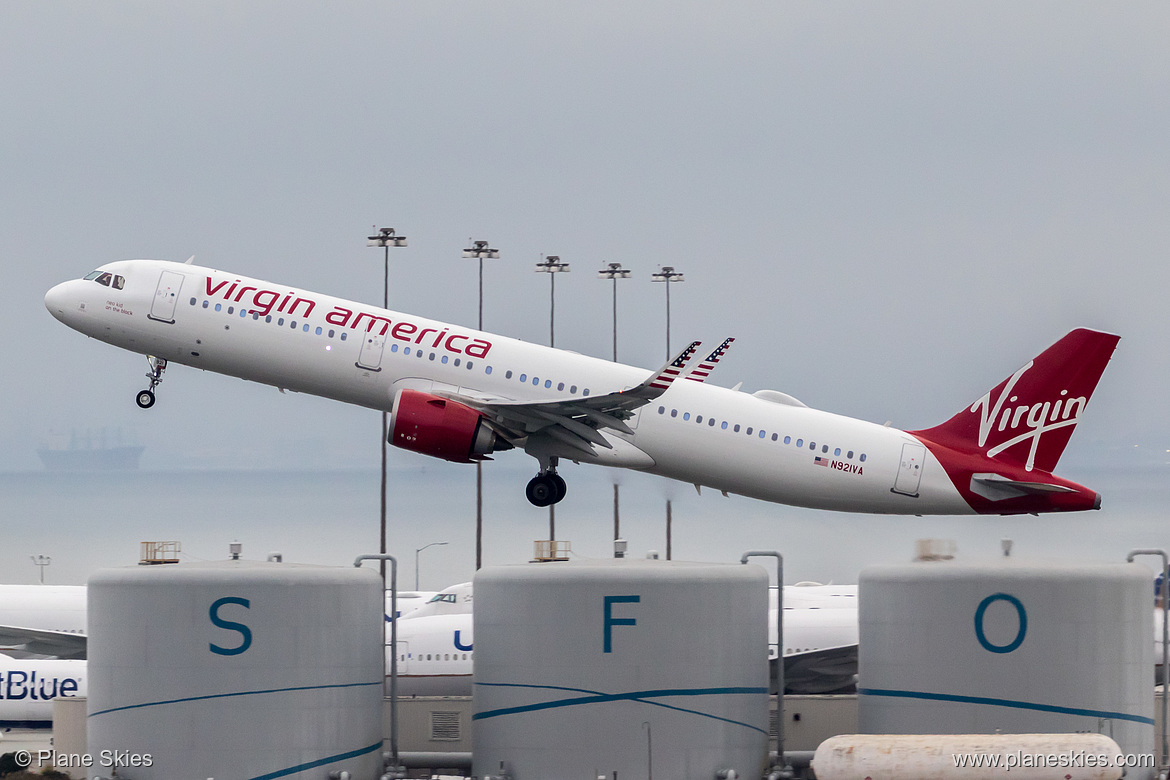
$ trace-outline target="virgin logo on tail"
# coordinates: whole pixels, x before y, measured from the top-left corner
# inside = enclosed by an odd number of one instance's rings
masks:
[[[1114,334],[1076,328],[972,404],[943,424],[924,430],[911,432],[925,443],[939,445],[957,453],[975,455],[1029,471],[1051,472],[1055,467],[1119,340]]]
[[[1011,394],[1021,377],[1033,366],[1035,361],[1031,361],[1009,377],[993,406],[990,391],[969,408],[971,412],[980,414],[978,446],[986,449],[987,457],[995,457],[1012,446],[1031,440],[1029,453],[1024,465],[1025,471],[1032,471],[1042,435],[1047,432],[1076,425],[1088,399],[1083,395],[1068,399],[1068,389],[1063,389],[1058,400],[1006,406],[1018,402],[1018,396]],[[1010,437],[988,448],[988,439],[994,428],[997,433],[1018,431],[1022,424],[1026,429],[1024,433]]]

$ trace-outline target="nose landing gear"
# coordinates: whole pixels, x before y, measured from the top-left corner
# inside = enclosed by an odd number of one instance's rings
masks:
[[[556,458],[551,458],[548,467],[541,470],[528,484],[526,488],[526,496],[531,503],[538,507],[543,507],[558,503],[566,496],[567,486],[565,480],[556,473]]]
[[[136,402],[139,407],[143,409],[148,409],[152,407],[156,401],[154,390],[161,383],[163,375],[168,363],[166,359],[159,358],[152,356],[148,356],[148,362],[150,366],[150,372],[145,376],[150,380],[150,384],[149,388],[139,392],[136,397]]]

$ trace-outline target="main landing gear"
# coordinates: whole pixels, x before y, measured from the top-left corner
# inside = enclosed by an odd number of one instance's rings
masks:
[[[542,469],[526,486],[526,496],[531,503],[538,507],[543,507],[558,503],[566,496],[567,486],[565,480],[556,473],[557,458],[551,458],[548,467]]]
[[[136,402],[139,407],[143,409],[148,409],[152,407],[156,401],[154,390],[161,383],[163,374],[166,368],[168,363],[166,359],[159,358],[152,356],[148,356],[148,362],[150,366],[150,372],[145,376],[150,380],[150,384],[149,388],[139,392],[136,397]]]

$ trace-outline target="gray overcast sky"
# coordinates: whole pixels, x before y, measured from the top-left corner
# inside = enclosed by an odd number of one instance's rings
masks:
[[[475,323],[475,265],[458,257],[469,237],[489,239],[503,254],[486,269],[485,328],[536,342],[547,340],[548,278],[532,273],[541,253],[559,254],[573,269],[557,282],[558,345],[603,357],[610,351],[609,287],[594,274],[607,261],[621,261],[636,274],[619,288],[620,354],[624,361],[654,368],[663,358],[663,289],[648,279],[660,264],[675,265],[688,277],[672,294],[674,340],[739,338],[714,381],[787,390],[813,406],[907,428],[929,426],[958,411],[1073,326],[1115,331],[1124,337],[1068,456],[1088,463],[1134,456],[1164,463],[1170,438],[1166,408],[1170,218],[1170,7],[1164,2],[753,3],[611,2],[70,3],[10,0],[0,5],[0,234],[5,274],[0,470],[39,469],[34,449],[53,429],[122,426],[149,446],[151,468],[377,466],[376,414],[175,366],[168,374],[155,409],[143,414],[132,404],[146,368],[143,358],[92,342],[56,323],[42,307],[44,290],[110,260],[139,257],[186,260],[369,302],[381,299],[381,252],[363,246],[371,225],[394,225],[411,241],[392,255],[392,307],[457,322]]]

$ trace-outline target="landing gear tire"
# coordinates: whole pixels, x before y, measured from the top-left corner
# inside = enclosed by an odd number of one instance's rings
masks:
[[[146,375],[150,383],[149,388],[139,392],[136,397],[136,402],[139,407],[143,409],[148,409],[152,407],[156,401],[154,390],[161,383],[163,375],[168,363],[166,359],[148,356],[148,363],[150,367],[150,372]]]
[[[526,496],[531,503],[538,507],[545,507],[557,503],[564,498],[567,488],[565,481],[555,473],[542,473],[534,477],[528,484],[526,488]]]
[[[546,475],[540,474],[535,477],[527,484],[526,491],[526,497],[534,506],[541,507],[545,507],[551,505],[555,500],[556,490],[555,483]]]

